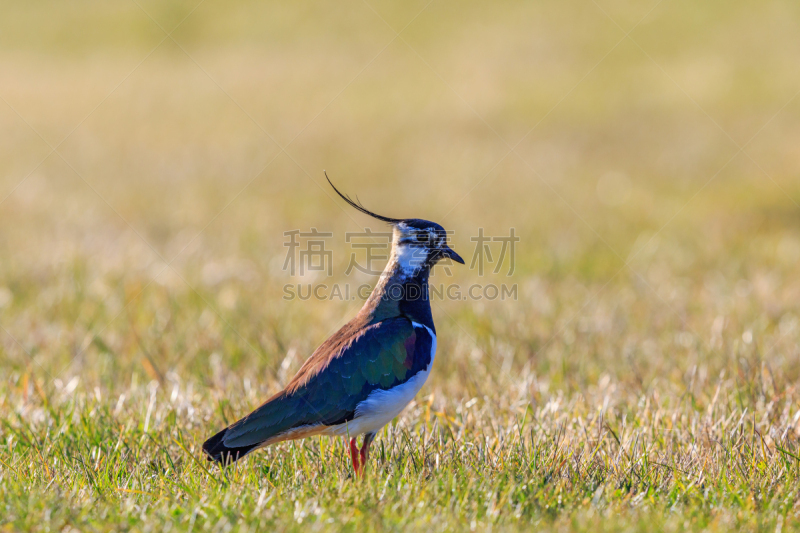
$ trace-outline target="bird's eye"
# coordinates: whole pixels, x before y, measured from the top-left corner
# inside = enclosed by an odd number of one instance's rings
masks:
[[[429,236],[427,233],[419,232],[421,233],[416,233],[415,238],[416,238],[416,242],[421,243],[427,243],[429,240]]]

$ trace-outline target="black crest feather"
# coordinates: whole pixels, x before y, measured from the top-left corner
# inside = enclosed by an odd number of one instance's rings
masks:
[[[357,201],[353,201],[349,196],[342,193],[335,187],[325,172],[324,172],[326,179],[337,194],[351,206],[359,211],[376,219],[385,222],[392,224],[397,224],[403,222],[403,219],[392,218],[379,215],[365,208],[356,197]]]

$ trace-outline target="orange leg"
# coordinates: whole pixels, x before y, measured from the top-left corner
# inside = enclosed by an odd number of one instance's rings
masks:
[[[352,438],[350,441],[350,454],[353,466],[354,471],[356,476],[360,476],[361,466],[359,463],[359,452],[358,448],[356,444],[356,439]]]
[[[363,475],[363,471],[365,468],[369,453],[369,448],[374,438],[374,432],[365,434],[362,446],[360,450],[360,459],[362,471],[362,477]]]

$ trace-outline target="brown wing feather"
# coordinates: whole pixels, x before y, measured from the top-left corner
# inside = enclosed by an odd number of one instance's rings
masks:
[[[347,345],[351,344],[362,335],[365,327],[369,322],[369,317],[360,314],[346,324],[319,346],[315,351],[304,363],[282,392],[286,394],[292,394],[305,385],[315,376],[325,369],[333,358]]]

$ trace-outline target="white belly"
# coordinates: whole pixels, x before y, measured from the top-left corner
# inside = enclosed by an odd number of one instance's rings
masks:
[[[425,328],[432,337],[431,350],[431,359],[428,367],[416,374],[406,382],[391,389],[385,390],[375,390],[357,407],[354,419],[346,423],[328,428],[323,433],[338,436],[354,436],[365,433],[375,433],[403,411],[415,396],[427,379],[433,364],[436,350],[436,336],[431,329],[417,323],[413,323],[414,328]]]

